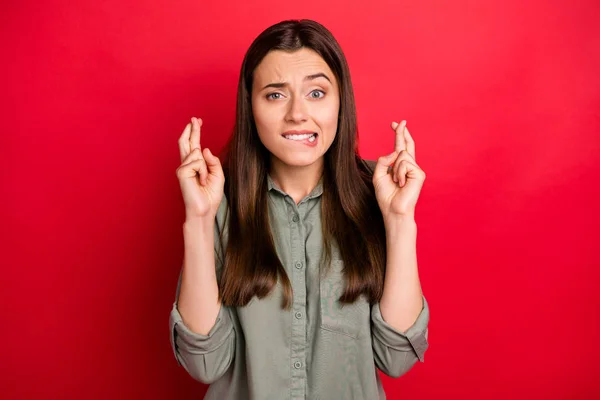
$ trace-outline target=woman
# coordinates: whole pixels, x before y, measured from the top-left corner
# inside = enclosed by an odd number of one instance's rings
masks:
[[[363,160],[358,156],[355,104],[348,65],[338,43],[327,29],[312,20],[283,21],[267,29],[254,40],[243,61],[238,87],[236,121],[224,170],[218,158],[200,145],[201,120],[192,117],[178,141],[182,163],[177,170],[186,210],[184,229],[185,254],[175,302],[170,317],[171,340],[176,359],[196,380],[211,384],[204,399],[385,399],[385,395],[376,368],[395,378],[407,372],[427,350],[428,305],[421,291],[416,260],[416,225],[413,212],[426,174],[415,164],[415,145],[404,123],[391,123],[396,136],[396,150],[375,163]]]

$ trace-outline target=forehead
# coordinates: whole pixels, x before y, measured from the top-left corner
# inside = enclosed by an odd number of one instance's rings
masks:
[[[312,50],[307,48],[302,48],[293,52],[288,52],[280,50],[276,50],[270,51],[256,68],[254,72],[254,83],[261,84],[265,84],[273,82],[294,81],[319,72],[323,72],[334,82],[335,76],[325,61],[319,54]]]

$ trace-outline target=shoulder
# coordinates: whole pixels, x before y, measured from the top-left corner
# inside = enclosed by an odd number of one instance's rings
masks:
[[[361,158],[360,160],[363,165],[370,174],[372,175],[374,171],[377,161],[375,160],[369,160],[363,159]]]

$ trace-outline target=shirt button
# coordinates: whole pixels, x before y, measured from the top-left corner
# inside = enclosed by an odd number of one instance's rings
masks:
[[[303,264],[301,263],[303,262],[296,262],[295,266],[297,269],[301,269]]]
[[[296,311],[295,316],[297,319],[301,319],[302,318],[302,314],[301,312],[297,312]]]
[[[294,367],[297,369],[300,369],[302,365],[301,362],[298,361],[294,363]]]
[[[295,222],[298,222],[299,220],[299,219],[298,215],[294,215],[292,219],[294,223]]]

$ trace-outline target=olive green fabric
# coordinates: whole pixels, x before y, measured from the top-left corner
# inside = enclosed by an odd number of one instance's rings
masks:
[[[207,336],[193,332],[182,322],[175,300],[170,316],[171,343],[177,360],[195,380],[211,384],[204,399],[211,400],[247,399],[264,400],[300,399],[329,400],[372,400],[386,398],[376,367],[393,378],[403,375],[418,361],[423,362],[428,343],[429,310],[427,302],[423,296],[424,307],[413,325],[405,332],[397,331],[383,320],[378,303],[371,305],[363,295],[354,304],[341,306],[337,301],[343,291],[343,262],[334,248],[332,263],[327,275],[320,277],[319,264],[322,250],[321,207],[322,181],[298,205],[268,177],[269,218],[277,253],[291,282],[293,293],[293,302],[291,311],[281,310],[282,291],[280,284],[264,299],[253,298],[246,307],[221,307],[215,324]],[[222,266],[222,254],[219,233],[223,230],[224,246],[227,239],[227,201],[224,195],[218,210],[215,225],[215,255],[218,280]],[[182,275],[175,294],[177,299]],[[373,168],[374,162],[368,161],[369,168]]]

